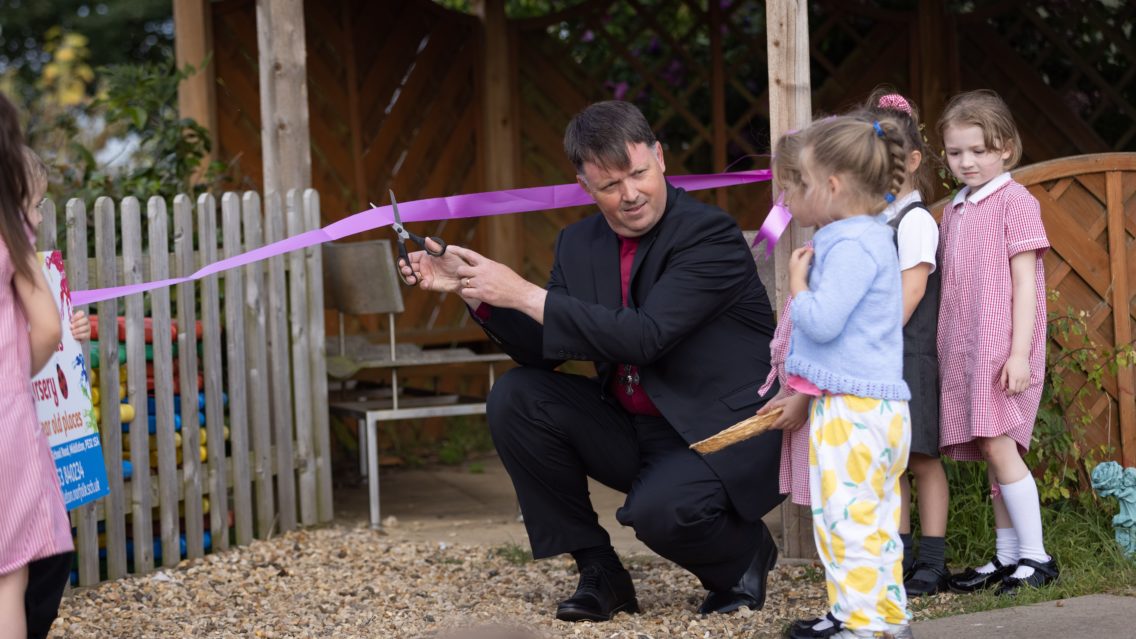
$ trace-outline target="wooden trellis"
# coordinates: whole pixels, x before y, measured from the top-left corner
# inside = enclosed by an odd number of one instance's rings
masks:
[[[1027,186],[1041,204],[1043,219],[1052,248],[1045,256],[1047,288],[1059,292],[1060,298],[1049,310],[1063,311],[1067,306],[1087,313],[1088,337],[1100,345],[1117,348],[1132,344],[1136,329],[1136,154],[1124,153],[1071,157],[1030,166],[1015,172],[1015,179]],[[1136,463],[1136,373],[1132,367],[1121,367],[1116,375],[1106,374],[1103,379],[1104,393],[1090,392],[1084,407],[1090,414],[1093,426],[1087,434],[1089,445],[1107,444],[1115,449],[1126,466]],[[1075,389],[1090,382],[1079,375],[1070,374],[1067,384]]]
[[[665,143],[668,172],[678,174],[763,166],[769,143],[765,3],[759,0],[724,3],[705,0],[589,0],[550,16],[508,22],[503,35],[475,16],[445,10],[431,0],[305,2],[313,185],[324,198],[325,223],[358,211],[393,188],[403,200],[497,188],[569,182],[574,178],[561,150],[564,125],[572,115],[594,100],[622,97],[640,104]],[[1052,3],[989,2],[958,14],[946,0],[918,0],[906,8],[885,8],[877,3],[815,0],[808,7],[814,113],[838,112],[850,106],[880,83],[890,83],[922,105],[932,140],[935,121],[949,93],[981,86],[996,87],[1007,98],[1022,128],[1027,164],[1061,156],[1131,148],[1136,142],[1136,108],[1131,97],[1136,79],[1127,62],[1135,51],[1122,26],[1132,20],[1136,5],[1107,8],[1096,2],[1074,11]],[[221,157],[238,157],[249,188],[260,188],[260,121],[254,0],[219,0],[211,6],[217,85],[217,137]],[[457,300],[410,295],[398,331],[409,340],[431,343],[484,339]],[[524,275],[535,281],[546,279],[556,231],[589,212],[588,208],[525,215],[518,225]],[[733,213],[743,228],[757,228],[769,206],[768,186],[750,185],[703,195]],[[505,142],[515,146],[515,184],[495,185],[489,163],[513,161],[487,154],[494,121],[486,104],[512,104],[512,121]],[[444,234],[450,241],[485,250],[491,241],[485,222],[458,221],[415,230]],[[488,80],[484,57],[507,41],[506,68]],[[1072,36],[1099,27],[1106,44]],[[513,95],[488,102],[485,93],[502,87]],[[367,330],[382,330],[380,323],[363,318]]]

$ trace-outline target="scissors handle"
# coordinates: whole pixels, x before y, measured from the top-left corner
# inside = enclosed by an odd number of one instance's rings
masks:
[[[428,244],[424,240],[419,243],[428,254],[434,257],[440,257],[445,254],[447,247],[447,243],[441,238],[437,236],[430,236],[424,239],[430,240],[437,244],[441,248],[436,251],[430,248]]]
[[[407,250],[405,245],[405,241],[400,237],[397,238],[397,246],[399,258],[396,264],[396,271],[403,284],[410,286],[416,286],[418,282],[416,277],[412,275],[414,281],[409,281],[402,271],[402,265],[404,264],[412,269]]]

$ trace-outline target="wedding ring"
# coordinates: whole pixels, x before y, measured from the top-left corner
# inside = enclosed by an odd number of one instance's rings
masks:
[[[465,288],[469,288],[470,286],[470,280],[469,278],[465,278],[464,281],[464,286]]]

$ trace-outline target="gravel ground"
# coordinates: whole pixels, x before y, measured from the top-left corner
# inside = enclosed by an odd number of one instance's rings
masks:
[[[179,565],[174,569],[72,591],[64,600],[51,637],[97,638],[116,637],[243,637],[428,638],[579,637],[601,639],[660,639],[666,637],[777,637],[791,619],[818,614],[825,606],[823,578],[818,568],[804,565],[779,566],[770,576],[770,596],[763,611],[702,617],[694,612],[704,593],[694,576],[656,557],[628,558],[643,614],[617,616],[613,621],[599,624],[559,622],[553,616],[556,602],[572,593],[578,576],[569,557],[516,564],[491,547],[454,545],[400,539],[396,530],[390,536],[360,527],[334,526],[289,534]],[[524,629],[516,633],[498,631],[482,634],[469,629],[490,627]]]

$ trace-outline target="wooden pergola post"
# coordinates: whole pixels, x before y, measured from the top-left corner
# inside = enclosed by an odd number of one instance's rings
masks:
[[[184,118],[191,118],[206,128],[215,144],[217,129],[217,120],[214,65],[213,61],[212,18],[209,0],[173,0],[173,8],[175,31],[175,50],[176,64],[179,69],[188,64],[197,69],[196,73],[180,83],[178,90],[178,100],[179,114]],[[212,153],[204,159],[196,177],[203,174],[207,163],[214,157]],[[208,57],[208,64],[201,66]]]
[[[307,81],[304,0],[256,0],[260,99],[262,132],[263,182],[264,195],[274,191],[283,199],[288,190],[308,188],[311,184],[311,160]]]
[[[938,135],[935,124],[945,108],[947,95],[957,89],[954,49],[955,30],[952,17],[948,14],[944,0],[919,0],[913,43],[918,43],[918,54],[911,57],[912,94],[920,108],[925,134],[934,148],[939,148]],[[934,198],[932,193],[924,193],[925,198]]]
[[[766,2],[767,46],[771,144],[775,145],[779,137],[785,132],[803,128],[811,121],[811,90],[809,64],[810,56],[807,0],[770,0]],[[782,520],[782,549],[786,557],[815,557],[810,512],[786,499],[781,506]],[[793,249],[800,246],[812,236],[811,230],[802,229],[797,222],[793,220],[775,247],[775,286],[777,310],[781,309],[788,294],[788,260]]]
[[[483,30],[483,63],[481,71],[481,103],[484,134],[480,140],[485,190],[516,188],[518,183],[520,156],[517,92],[516,65],[511,31],[506,17],[504,0],[473,0],[473,12],[480,17]],[[491,257],[521,273],[523,268],[524,254],[522,219],[520,215],[499,215],[480,222],[486,232],[486,249]]]

